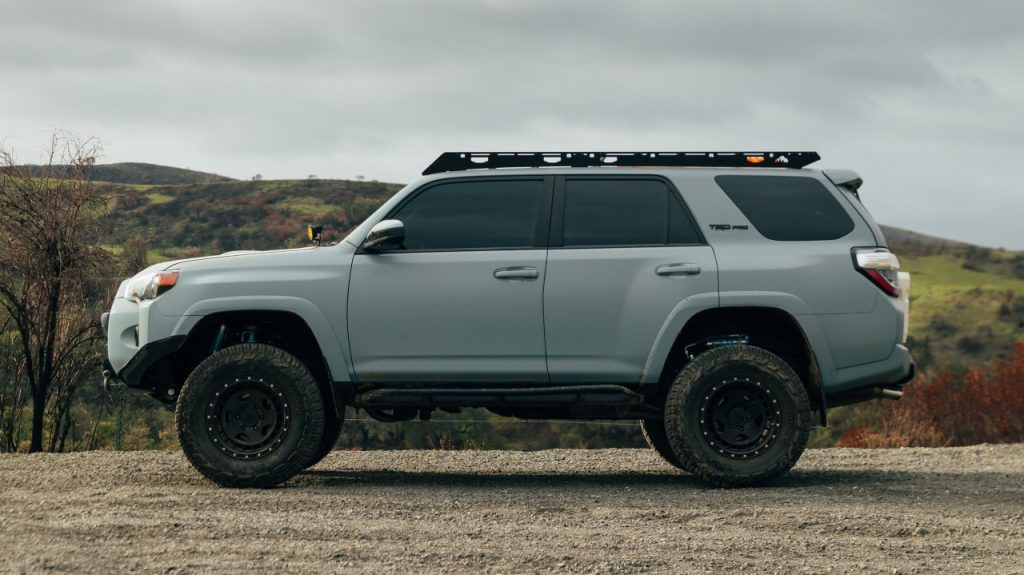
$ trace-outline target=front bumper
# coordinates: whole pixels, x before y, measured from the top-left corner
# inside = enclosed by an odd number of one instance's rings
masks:
[[[145,374],[159,361],[177,352],[186,340],[186,335],[178,335],[151,342],[142,346],[121,370],[116,372],[116,377],[130,387],[156,391],[155,382],[149,383],[144,378]]]

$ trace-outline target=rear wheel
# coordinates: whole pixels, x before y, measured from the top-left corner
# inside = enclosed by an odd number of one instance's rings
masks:
[[[808,440],[811,423],[811,411],[807,393],[796,373],[782,359],[763,349],[747,345],[732,345],[713,349],[699,355],[682,369],[671,386],[665,404],[666,440],[684,468],[714,485],[746,485],[767,481],[789,470],[801,456]]]
[[[244,344],[230,347],[215,353],[199,364],[185,382],[177,403],[175,420],[181,447],[192,465],[206,477],[225,487],[269,487],[285,481],[304,468],[320,448],[325,426],[324,402],[314,377],[299,360],[281,349],[262,344]]]

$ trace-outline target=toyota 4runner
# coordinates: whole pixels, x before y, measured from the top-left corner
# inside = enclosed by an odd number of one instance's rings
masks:
[[[826,408],[881,397],[898,399],[915,370],[906,346],[909,279],[857,195],[861,180],[853,171],[804,169],[820,157],[814,152],[703,153],[585,153],[446,153],[338,243],[313,246],[281,251],[240,252],[160,263],[123,282],[103,323],[108,339],[107,375],[174,407],[181,448],[198,471],[223,486],[273,486],[321,460],[335,445],[347,405],[385,422],[429,417],[432,410],[480,407],[504,416],[551,419],[636,419],[651,446],[669,463],[715,485],[741,485],[767,481],[791,468],[804,450],[812,424],[826,424]]]

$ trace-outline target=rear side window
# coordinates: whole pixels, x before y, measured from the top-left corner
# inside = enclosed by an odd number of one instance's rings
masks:
[[[545,193],[543,180],[497,180],[442,183],[426,189],[397,211],[392,217],[402,221],[405,227],[405,249],[412,251],[490,249],[516,249],[533,247]]]
[[[567,179],[565,186],[565,209],[563,227],[563,246],[570,247],[659,245],[702,243],[692,220],[677,196],[664,182],[652,180],[608,179]]]
[[[854,222],[831,193],[817,180],[809,177],[737,175],[733,176],[717,176],[714,180],[760,233],[768,239],[783,241],[804,241],[833,240],[846,235],[854,229]]]

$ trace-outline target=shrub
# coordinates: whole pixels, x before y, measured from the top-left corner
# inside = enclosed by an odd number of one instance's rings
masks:
[[[917,380],[908,387],[903,399],[886,407],[881,423],[875,428],[861,427],[850,430],[842,436],[838,444],[842,447],[916,447],[1020,442],[1024,441],[1024,342],[1017,342],[1008,358],[999,359],[982,369],[970,369],[957,378],[948,369]]]
[[[913,447],[939,447],[948,445],[950,441],[947,435],[931,424],[920,420],[904,409],[895,409],[883,420],[879,429],[854,428],[844,434],[837,443],[837,447],[884,448]]]
[[[985,349],[985,343],[979,338],[971,336],[963,336],[956,341],[957,348],[961,351],[967,354],[977,354]]]

